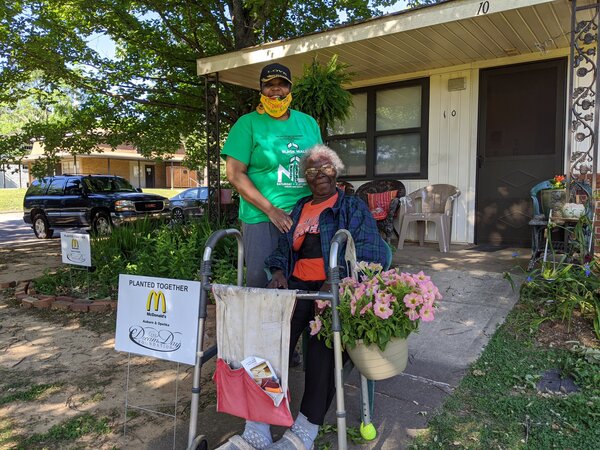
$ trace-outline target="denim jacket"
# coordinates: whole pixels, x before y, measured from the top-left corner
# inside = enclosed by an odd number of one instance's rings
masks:
[[[329,254],[331,241],[338,229],[347,229],[351,234],[355,242],[357,261],[380,263],[385,267],[388,262],[389,250],[386,243],[380,236],[375,220],[364,201],[354,196],[347,196],[338,188],[338,198],[333,207],[325,209],[319,216],[320,238],[326,272],[329,273]],[[278,243],[278,248],[264,261],[268,275],[278,269],[283,271],[287,280],[293,272],[298,256],[293,250],[293,234],[299,220],[303,206],[308,202],[312,200],[312,196],[307,196],[298,201],[290,214],[293,224],[289,232],[282,234]],[[344,259],[345,245],[338,251],[338,264],[342,269],[341,277],[346,276]]]

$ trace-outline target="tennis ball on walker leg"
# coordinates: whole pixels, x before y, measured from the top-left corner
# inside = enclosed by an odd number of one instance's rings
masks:
[[[370,423],[366,425],[365,424],[361,422],[360,429],[360,433],[363,438],[368,441],[374,440],[376,438],[377,434],[376,430],[373,424],[371,423]]]

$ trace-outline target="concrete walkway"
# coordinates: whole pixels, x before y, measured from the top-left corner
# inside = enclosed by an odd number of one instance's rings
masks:
[[[517,293],[513,292],[508,282],[502,278],[502,273],[518,265],[525,266],[529,255],[528,249],[506,249],[493,252],[476,251],[453,245],[450,253],[440,254],[436,245],[428,245],[422,248],[415,245],[408,245],[394,255],[394,266],[408,272],[417,272],[421,270],[430,275],[444,297],[433,322],[421,324],[420,332],[409,337],[409,365],[404,373],[391,379],[377,382],[375,388],[375,408],[373,420],[379,435],[374,441],[360,446],[349,443],[349,448],[392,450],[404,449],[414,436],[427,427],[427,421],[458,384],[472,362],[476,360],[498,326],[502,322],[517,300]],[[214,448],[229,437],[243,430],[243,420],[217,413],[212,406],[201,412],[198,429],[209,438],[209,448]],[[348,426],[358,426],[360,422],[359,378],[356,371],[345,381],[345,396]],[[292,409],[295,417],[302,390],[304,373],[297,368],[290,371],[290,382],[293,399]],[[177,431],[177,448],[186,448],[187,424],[181,424]],[[173,438],[172,432],[148,448],[172,448]],[[335,399],[325,422],[335,424]],[[282,429],[274,428],[274,437],[281,435]],[[337,448],[336,436],[332,434],[333,448]]]

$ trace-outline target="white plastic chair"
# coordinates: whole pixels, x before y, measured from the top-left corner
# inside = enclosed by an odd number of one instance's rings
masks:
[[[454,186],[445,184],[433,184],[417,190],[400,199],[400,210],[394,227],[399,235],[398,249],[402,249],[408,231],[408,227],[411,222],[417,222],[419,242],[422,247],[424,245],[425,223],[429,221],[436,223],[436,230],[440,252],[448,252],[450,246],[452,222],[453,204],[454,200],[460,195],[460,191]]]

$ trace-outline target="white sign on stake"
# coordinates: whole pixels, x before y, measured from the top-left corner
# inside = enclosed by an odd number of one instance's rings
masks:
[[[120,274],[119,283],[115,350],[123,351],[191,365],[195,364],[197,345],[200,282]]]
[[[61,234],[61,243],[62,263],[90,267],[92,266],[90,242],[90,238],[89,234],[83,234],[63,232]]]

